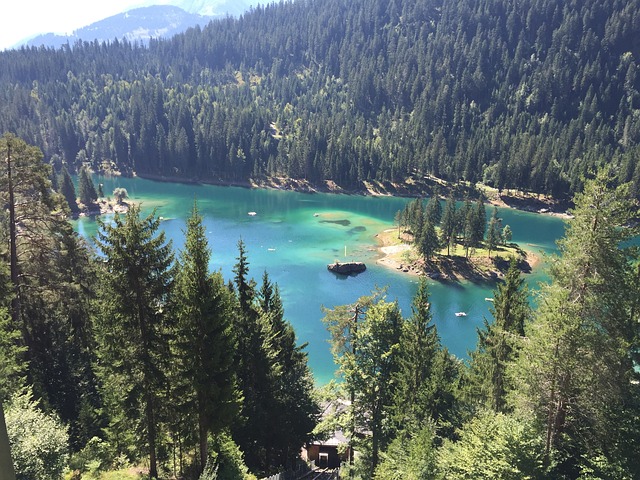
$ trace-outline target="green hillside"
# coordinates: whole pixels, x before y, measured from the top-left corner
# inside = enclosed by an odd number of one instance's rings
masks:
[[[59,50],[29,49],[0,53],[0,131],[11,131],[43,149],[46,157],[75,166],[88,162],[93,166],[214,181],[239,181],[268,175],[304,179],[316,184],[328,179],[351,189],[365,180],[401,181],[413,173],[429,173],[448,180],[484,181],[492,185],[563,196],[581,189],[581,177],[594,166],[614,162],[620,181],[633,181],[635,196],[640,190],[640,168],[637,161],[640,135],[640,81],[636,73],[640,42],[640,1],[482,0],[298,0],[256,8],[239,19],[224,19],[166,40],[152,41],[148,49],[124,42],[76,44]]]

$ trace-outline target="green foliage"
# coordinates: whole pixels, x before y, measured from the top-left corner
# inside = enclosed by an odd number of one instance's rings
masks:
[[[439,199],[435,194],[430,197],[425,210],[425,221],[429,221],[432,225],[436,226],[440,223],[442,216],[442,206]]]
[[[67,430],[55,416],[44,413],[33,399],[33,394],[30,388],[12,396],[5,413],[7,428],[17,480],[53,480],[60,479],[68,458],[68,448],[69,438]]]
[[[509,415],[486,412],[474,418],[459,431],[459,441],[446,440],[439,452],[438,465],[442,478],[453,480],[475,478],[496,478],[507,480],[546,479],[542,465],[543,458],[542,451],[543,440],[529,421]]]
[[[5,135],[0,141],[0,150],[6,157],[11,149],[11,172],[8,162],[1,162],[0,203],[9,210],[7,226],[10,242],[9,259],[12,296],[10,330],[22,332],[22,338],[18,344],[27,348],[23,359],[36,396],[47,409],[53,409],[69,427],[73,448],[79,448],[101,428],[99,415],[95,413],[100,405],[92,363],[92,337],[89,318],[89,298],[92,294],[95,283],[89,251],[67,220],[68,209],[62,196],[53,192],[49,179],[51,175],[51,168],[42,162],[42,154],[38,149],[11,135]],[[12,226],[12,210],[16,218]],[[12,203],[9,193],[14,193]],[[10,348],[5,353],[12,355]]]
[[[20,341],[21,337],[20,331],[13,327],[7,307],[0,306],[0,403],[3,403],[24,384],[26,369],[26,365],[23,358],[26,348],[22,346]]]
[[[381,292],[377,292],[370,297],[362,297],[353,305],[337,307],[333,310],[327,310],[323,320],[327,325],[332,338],[332,350],[346,389],[351,394],[352,406],[352,424],[349,434],[353,439],[356,431],[362,429],[371,431],[371,437],[366,439],[369,456],[369,476],[372,476],[378,462],[380,453],[391,439],[390,419],[391,413],[390,404],[396,389],[392,380],[398,369],[401,336],[403,321],[397,304],[387,302],[380,296]]]
[[[83,204],[87,207],[94,203],[98,197],[91,175],[87,167],[81,167],[78,180],[78,190],[80,201]]]
[[[422,230],[418,238],[418,250],[423,257],[428,261],[429,261],[435,252],[439,250],[440,244],[439,239],[434,226],[430,221],[425,221],[422,226]]]
[[[92,437],[81,450],[71,455],[69,462],[70,469],[88,473],[93,476],[98,472],[108,469],[112,465],[113,455],[112,447],[106,442],[98,437]]]
[[[544,431],[546,461],[554,464],[558,475],[578,476],[579,471],[578,458],[595,451],[602,452],[611,464],[620,464],[637,474],[639,465],[627,448],[638,444],[638,429],[627,425],[626,418],[638,418],[638,392],[631,379],[638,378],[632,360],[633,352],[637,351],[638,331],[637,322],[633,320],[637,307],[637,251],[627,243],[638,231],[630,222],[637,211],[628,199],[628,185],[611,189],[611,172],[606,168],[592,180],[586,181],[584,193],[576,196],[574,215],[559,246],[562,256],[554,261],[551,269],[552,283],[542,288],[540,305],[531,324],[526,329],[527,341],[523,343],[519,358],[510,374],[515,386],[512,398],[518,412],[532,412]]]
[[[489,254],[490,257],[491,251],[495,250],[497,246],[501,243],[503,236],[500,231],[500,225],[501,221],[498,216],[497,208],[494,208],[488,227],[486,243]],[[509,240],[504,240],[505,243],[511,240],[511,231],[508,225],[504,229],[508,236],[509,236]]]
[[[501,233],[501,238],[504,244],[507,245],[511,242],[513,233],[512,232],[510,225],[506,225],[503,229]]]
[[[287,2],[258,6],[238,19],[226,18],[168,40],[150,42],[148,48],[124,42],[87,42],[61,50],[28,48],[0,53],[0,88],[3,108],[0,131],[14,131],[40,146],[48,159],[57,154],[68,163],[89,161],[94,169],[234,181],[273,175],[304,179],[318,184],[327,179],[346,187],[360,186],[363,181],[403,181],[409,176],[431,174],[452,181],[475,182],[482,179],[499,189],[516,188],[566,197],[582,187],[581,175],[605,160],[617,165],[619,181],[633,181],[635,195],[640,184],[638,157],[640,133],[638,55],[633,42],[639,33],[634,13],[640,9],[639,0],[570,3],[559,0],[474,2],[470,0],[355,0],[311,0],[303,3]]]
[[[78,207],[76,197],[76,191],[70,175],[65,165],[60,175],[60,179],[58,181],[60,192],[64,197],[72,213],[78,212]]]
[[[479,405],[497,412],[506,411],[506,396],[513,388],[506,375],[507,366],[517,359],[519,348],[524,338],[525,326],[530,320],[532,312],[529,304],[528,291],[515,259],[512,259],[504,281],[494,292],[494,302],[490,310],[494,319],[492,323],[484,319],[484,327],[478,330],[478,345],[475,351],[471,353],[471,359],[467,389],[474,409]]]
[[[437,450],[434,444],[435,434],[435,426],[428,422],[414,435],[410,436],[403,432],[394,439],[381,457],[381,461],[375,472],[374,480],[437,480]]]
[[[112,224],[102,223],[96,242],[104,257],[100,274],[100,286],[96,322],[96,335],[98,343],[99,371],[112,414],[112,426],[135,434],[138,451],[148,451],[150,459],[150,477],[157,476],[156,454],[160,413],[160,398],[165,389],[166,375],[170,358],[167,339],[171,288],[173,284],[173,255],[170,243],[165,243],[164,233],[158,231],[160,222],[153,214],[141,219],[139,206],[133,205],[123,218],[116,214]]]
[[[396,388],[393,401],[393,420],[396,430],[405,436],[416,434],[425,422],[434,421],[442,434],[446,435],[451,433],[457,422],[456,390],[460,373],[458,364],[441,345],[436,328],[432,321],[431,307],[427,280],[421,277],[417,293],[412,302],[412,316],[403,323],[399,353],[398,368],[393,377],[393,383]]]
[[[234,269],[237,294],[237,311],[235,328],[238,336],[238,345],[236,357],[239,386],[243,395],[242,421],[232,426],[234,438],[243,451],[252,453],[246,460],[251,471],[266,471],[292,465],[299,448],[310,436],[317,423],[318,407],[313,395],[313,382],[304,350],[305,346],[297,346],[293,327],[283,318],[284,310],[277,285],[272,285],[265,271],[260,292],[256,291],[256,282],[248,277],[248,264],[244,242],[238,241],[239,255]]]
[[[124,200],[128,198],[128,193],[126,189],[121,187],[118,187],[113,190],[113,195],[117,203],[121,204]]]
[[[174,404],[175,417],[194,424],[190,429],[198,434],[201,466],[207,462],[207,439],[209,432],[216,434],[231,425],[235,420],[239,408],[240,400],[236,385],[232,353],[236,347],[233,331],[233,310],[234,300],[231,293],[227,288],[220,272],[210,274],[208,270],[210,252],[201,218],[195,204],[191,216],[187,221],[186,242],[178,263],[173,301],[177,324],[173,339],[173,362],[172,375],[176,400]],[[193,436],[186,432],[183,443]]]
[[[206,466],[199,480],[247,480],[253,476],[249,475],[247,467],[245,466],[242,453],[231,437],[226,433],[218,433],[213,439],[211,446],[211,455],[208,459]]]
[[[443,245],[447,245],[447,256],[450,256],[450,249],[454,242],[457,231],[457,218],[456,203],[454,197],[450,196],[447,200],[444,208],[444,212],[441,224],[441,241]]]

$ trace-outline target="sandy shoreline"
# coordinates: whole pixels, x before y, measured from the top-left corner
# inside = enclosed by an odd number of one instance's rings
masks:
[[[377,235],[379,257],[375,262],[384,267],[402,272],[407,275],[420,276],[428,275],[432,278],[444,281],[495,281],[502,278],[508,266],[508,259],[499,256],[500,261],[496,262],[499,266],[493,264],[494,257],[490,260],[486,257],[471,257],[470,262],[460,257],[439,257],[438,261],[425,266],[421,260],[415,261],[406,257],[416,255],[411,245],[404,243],[392,245],[385,244],[384,235]],[[542,255],[531,250],[520,248],[524,255],[520,262],[521,270],[526,273],[530,273],[540,267],[543,259]],[[396,229],[388,229],[382,232],[386,234],[397,231]]]

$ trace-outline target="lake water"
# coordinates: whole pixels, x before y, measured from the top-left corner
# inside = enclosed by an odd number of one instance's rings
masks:
[[[96,181],[104,184],[105,194],[120,186],[127,189],[130,199],[141,202],[143,214],[154,211],[165,219],[161,225],[176,249],[183,248],[185,221],[189,216],[195,198],[203,218],[212,252],[211,269],[221,270],[226,280],[233,278],[232,268],[236,261],[238,241],[241,237],[246,246],[251,276],[260,284],[264,270],[279,285],[287,318],[294,326],[299,342],[308,342],[309,364],[319,385],[331,380],[335,368],[330,351],[321,308],[352,303],[360,296],[370,294],[375,287],[387,287],[387,300],[397,300],[405,316],[409,316],[411,301],[417,289],[417,278],[375,264],[377,254],[375,234],[393,226],[394,215],[411,199],[324,194],[306,194],[294,192],[158,182],[138,178],[98,177]],[[488,297],[492,296],[493,285],[471,283],[447,284],[429,281],[433,316],[443,343],[457,356],[464,358],[476,343],[476,328],[482,325],[483,317],[490,318]],[[555,251],[555,242],[564,233],[564,222],[559,218],[501,208],[499,215],[512,228],[514,241],[531,250],[548,254]],[[335,261],[365,261],[368,270],[358,276],[340,277],[328,272],[326,265]],[[94,236],[97,227],[95,221],[84,217],[77,222],[77,231],[86,236]],[[533,286],[545,278],[541,270],[527,276],[527,282]],[[458,311],[468,312],[466,317],[455,317]]]

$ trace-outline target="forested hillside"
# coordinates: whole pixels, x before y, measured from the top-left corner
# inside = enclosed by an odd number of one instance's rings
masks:
[[[450,180],[484,181],[498,187],[513,187],[560,196],[580,190],[583,174],[596,164],[613,163],[620,181],[633,181],[632,194],[639,194],[640,82],[636,71],[640,47],[640,0],[526,0],[515,2],[507,0],[299,0],[256,8],[239,19],[225,19],[166,40],[152,41],[148,49],[122,42],[77,44],[60,50],[24,49],[0,53],[0,131],[10,131],[41,147],[57,169],[63,161],[76,168],[82,165],[213,181],[238,181],[270,175],[304,179],[316,184],[330,179],[345,187],[356,188],[361,180],[402,181],[412,173],[431,174]]]

